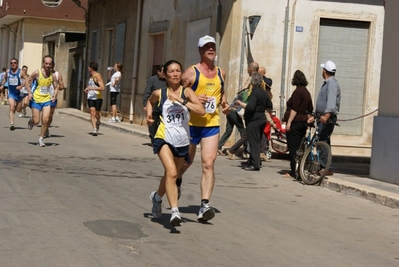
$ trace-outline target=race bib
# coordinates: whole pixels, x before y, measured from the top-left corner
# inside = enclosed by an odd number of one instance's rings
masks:
[[[8,84],[12,86],[18,86],[18,77],[10,76],[8,79]]]
[[[168,109],[168,112],[166,116],[165,117],[165,126],[168,127],[174,127],[183,125],[187,119],[188,119],[186,115],[185,116],[184,108],[179,105],[180,106],[175,106]]]
[[[49,94],[50,92],[50,88],[46,86],[41,86],[40,89],[40,94],[45,95],[45,94]]]
[[[204,106],[206,114],[207,113],[214,113],[216,110],[217,106],[216,102],[216,98],[214,97],[208,97],[208,99]]]

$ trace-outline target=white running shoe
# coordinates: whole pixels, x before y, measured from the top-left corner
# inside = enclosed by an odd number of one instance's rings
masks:
[[[170,222],[171,225],[174,226],[181,226],[181,222],[182,222],[181,216],[179,211],[172,211]]]
[[[21,113],[19,113],[18,118],[22,118],[23,116],[23,114]]]
[[[115,120],[117,123],[120,123],[121,121],[119,117],[116,117]]]
[[[28,129],[31,130],[32,130],[32,129],[34,125],[33,124],[32,118],[31,116],[28,122]]]
[[[98,136],[97,129],[95,129],[97,128],[93,129],[92,136]]]
[[[106,122],[110,123],[116,123],[117,121],[116,120],[111,118],[111,119]]]
[[[203,222],[211,220],[215,215],[215,211],[210,205],[209,207],[209,203],[207,204],[205,204],[200,208],[197,219],[198,221]]]
[[[39,138],[37,145],[37,146],[41,147],[45,147],[46,146],[43,140],[43,138]]]
[[[152,208],[152,214],[154,218],[161,218],[162,214],[162,201],[159,202],[155,200],[155,197],[156,191],[152,191],[150,195],[150,199],[153,205]]]

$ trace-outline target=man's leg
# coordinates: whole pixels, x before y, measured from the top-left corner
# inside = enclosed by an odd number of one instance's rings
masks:
[[[201,153],[202,171],[202,175],[200,184],[201,190],[201,205],[197,219],[200,221],[207,221],[211,219],[215,216],[215,212],[213,208],[209,205],[209,201],[211,197],[213,190],[215,182],[214,168],[214,164],[217,156],[217,146],[219,137],[219,133],[210,137],[202,138],[201,143]]]
[[[324,124],[320,122],[318,123],[319,131],[319,139],[320,141],[324,141],[331,147],[330,137],[331,137],[335,125],[332,123],[330,123]],[[321,158],[321,164],[324,169],[325,164],[327,161],[327,153],[323,151],[321,151],[320,160]],[[332,167],[329,168],[332,169]]]
[[[17,102],[13,98],[9,98],[8,100],[9,104],[9,114],[10,124],[12,125],[14,124],[15,114],[16,106]]]
[[[42,138],[44,137],[49,125],[49,120],[51,109],[50,105],[43,107],[42,112],[42,119],[41,117],[42,124],[41,129],[40,138]]]

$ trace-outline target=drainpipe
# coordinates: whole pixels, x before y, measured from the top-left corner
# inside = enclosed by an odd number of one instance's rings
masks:
[[[139,0],[137,5],[136,26],[135,42],[134,51],[135,51],[134,58],[133,66],[132,81],[132,88],[131,93],[129,118],[130,124],[133,124],[134,112],[134,107],[135,95],[137,83],[137,75],[138,71],[137,67],[138,63],[139,49],[140,34],[141,20],[142,1],[140,0]]]
[[[285,11],[284,35],[283,53],[282,64],[281,88],[280,95],[280,118],[283,118],[284,114],[285,104],[285,96],[286,76],[286,64],[287,54],[288,32],[289,12],[289,6],[290,0],[287,0],[287,5]]]
[[[245,15],[243,19],[242,37],[241,50],[240,60],[240,64],[239,81],[238,90],[241,90],[242,88],[243,67],[244,61],[245,42],[245,39],[247,32],[246,24],[247,18]]]

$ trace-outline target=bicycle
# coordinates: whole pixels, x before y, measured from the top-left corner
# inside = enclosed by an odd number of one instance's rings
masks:
[[[325,176],[331,165],[332,157],[331,149],[329,145],[324,141],[319,141],[319,134],[318,127],[317,123],[313,123],[310,127],[307,135],[302,139],[300,147],[297,151],[296,155],[297,169],[297,178],[301,178],[305,184],[310,185],[321,184]],[[335,122],[329,121],[326,123],[333,123],[337,126],[340,126]],[[312,136],[312,128],[316,128],[315,129]],[[319,116],[316,117],[319,119]]]

